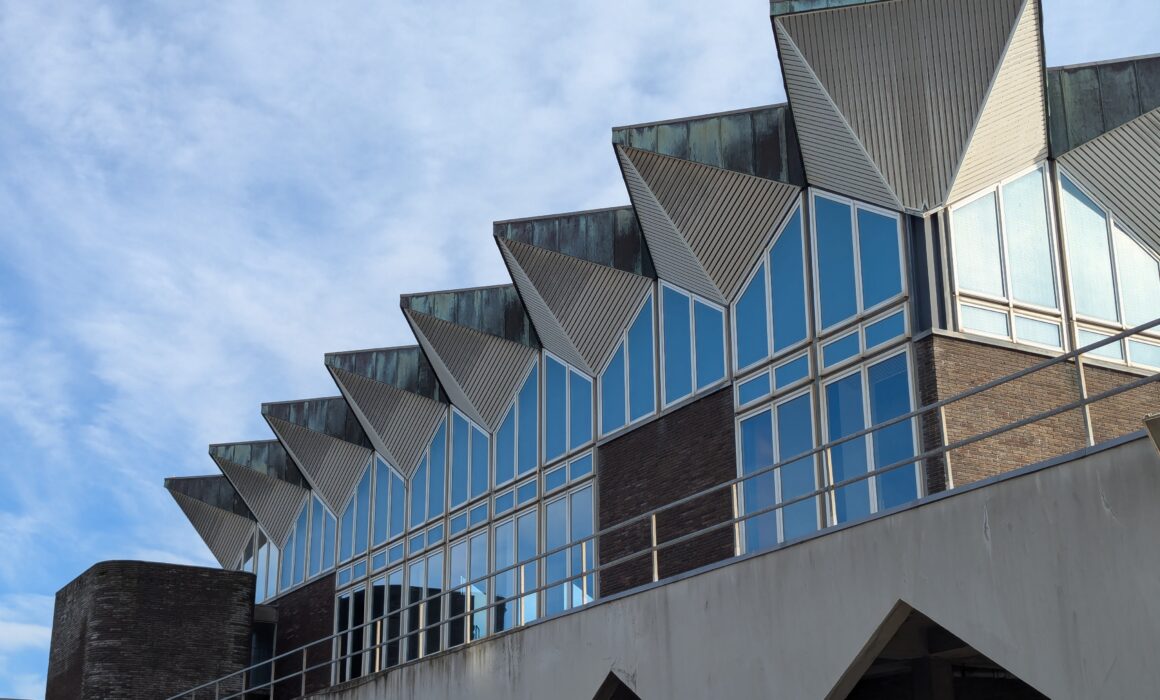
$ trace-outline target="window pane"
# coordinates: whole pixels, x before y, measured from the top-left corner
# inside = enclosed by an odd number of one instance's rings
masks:
[[[865,428],[861,378],[859,374],[853,374],[825,386],[828,437],[831,441]],[[836,445],[831,451],[833,478],[835,483],[864,474],[867,470],[866,436]],[[834,495],[838,523],[870,515],[869,486],[866,479],[838,489]]]
[[[805,354],[797,358],[782,364],[774,369],[775,386],[779,389],[786,387],[809,376],[809,358]]]
[[[956,280],[958,288],[999,297],[1005,297],[1000,248],[999,233],[994,194],[990,193],[954,211],[952,219]]]
[[[654,412],[655,406],[654,354],[653,339],[653,303],[651,297],[645,304],[628,333],[628,348],[630,408],[630,420],[636,420]]]
[[[545,542],[545,550],[552,550],[568,543],[567,516],[567,499],[561,498],[546,505]],[[554,583],[567,578],[568,552],[564,551],[548,555],[546,559],[545,583]],[[567,588],[561,585],[548,589],[545,593],[547,614],[553,614],[565,610],[567,606]]]
[[[413,660],[419,657],[419,649],[420,637],[417,632],[421,626],[421,607],[419,603],[424,596],[426,573],[424,560],[419,560],[409,566],[408,583],[408,607],[406,617],[408,631],[415,633],[408,636],[406,646],[406,655],[408,660]]]
[[[769,338],[767,325],[766,288],[766,269],[763,264],[735,304],[736,342],[736,354],[738,367],[744,368],[766,358],[769,353]]]
[[[859,248],[863,303],[863,308],[868,309],[902,292],[899,221],[895,218],[859,208],[857,214],[859,237]]]
[[[345,561],[352,556],[352,550],[355,510],[356,510],[355,499],[353,495],[343,512],[340,531],[339,542],[339,561]]]
[[[1006,313],[964,304],[960,308],[960,322],[963,329],[977,331],[994,335],[1008,337],[1010,333],[1008,323],[1008,317]]]
[[[508,412],[496,434],[495,455],[495,462],[496,484],[502,484],[514,478],[515,472],[515,438],[516,408],[514,405]]]
[[[1115,342],[1106,344],[1087,353],[1093,356],[1120,361],[1123,361],[1123,351],[1121,342]],[[1108,334],[1094,332],[1082,329],[1077,329],[1077,340],[1081,348],[1110,337]]]
[[[373,544],[377,546],[385,542],[388,537],[389,511],[390,501],[390,470],[386,463],[380,458],[376,458],[375,465],[375,486],[373,522]]]
[[[901,311],[866,326],[865,337],[867,350],[876,347],[905,334],[905,311]]]
[[[570,449],[575,449],[592,440],[592,385],[591,381],[579,373],[573,371],[569,373],[570,391]]]
[[[427,459],[424,455],[412,479],[410,490],[410,514],[409,525],[413,528],[422,524],[427,520],[425,511],[426,497]]]
[[[573,493],[570,497],[571,514],[570,523],[570,536],[572,542],[579,542],[571,549],[571,572],[574,576],[591,570],[594,566],[594,541],[585,539],[593,534],[593,515],[592,488],[588,487]],[[574,607],[584,605],[592,601],[595,593],[593,577],[589,575],[571,579],[569,586],[571,590],[570,606]]]
[[[766,396],[771,392],[770,377],[767,371],[753,378],[738,385],[737,393],[739,405],[744,405],[750,403]]]
[[[317,575],[321,569],[322,560],[323,527],[324,515],[323,506],[316,497],[312,502],[311,529],[309,576]]]
[[[805,339],[807,332],[801,213],[798,209],[770,251],[771,289],[773,316],[773,343],[775,353]]]
[[[809,393],[798,397],[776,407],[779,460],[783,465],[778,470],[782,502],[807,494],[817,489],[815,463],[815,457],[806,457],[787,463],[793,457],[806,453],[814,447],[812,410],[812,404]],[[782,509],[783,540],[791,540],[816,531],[818,526],[817,498],[810,498],[789,505]]]
[[[471,497],[474,498],[487,492],[490,484],[490,442],[488,436],[478,429],[473,427],[471,441],[472,458],[471,467]]]
[[[477,581],[470,588],[472,610],[480,610],[471,615],[471,639],[479,639],[488,634],[488,616],[489,612],[486,608],[488,601],[488,585],[486,579],[478,580],[487,575],[489,566],[488,561],[488,532],[485,530],[470,539],[470,578]]]
[[[466,540],[451,545],[449,557],[449,574],[448,589],[454,589],[450,597],[448,615],[451,620],[447,626],[447,643],[449,647],[461,644],[465,641],[465,632],[467,625],[467,621],[463,615],[466,611],[467,589],[464,585],[468,580],[468,553]]]
[[[1113,227],[1113,235],[1121,296],[1123,301],[1124,321],[1128,326],[1136,326],[1160,317],[1160,269],[1156,260],[1125,233],[1117,227]]]
[[[621,427],[625,424],[625,410],[624,349],[623,343],[617,350],[601,378],[601,432],[606,434]]]
[[[912,408],[908,378],[907,359],[905,355],[897,355],[869,367],[868,379],[871,413],[871,424],[875,425],[895,417],[908,413]],[[914,423],[912,419],[877,430],[873,434],[875,468],[884,467],[915,455]],[[917,484],[917,464],[912,464],[883,474],[877,478],[876,484],[879,509],[886,509],[912,501],[918,497]]]
[[[724,331],[724,313],[720,310],[694,300],[695,341],[696,357],[696,385],[699,390],[724,378],[725,374]]]
[[[822,347],[823,367],[830,367],[859,354],[860,350],[860,334],[856,331],[826,344]]]
[[[323,568],[324,571],[333,568],[335,561],[335,549],[336,519],[327,512],[324,523]]]
[[[528,562],[520,565],[517,582],[521,591],[534,590],[539,585],[537,576],[538,566],[535,558],[538,553],[538,522],[537,513],[534,509],[517,517],[517,536],[518,540],[517,551],[518,562]],[[531,593],[523,598],[521,602],[521,612],[524,622],[531,622],[538,616],[537,593]]]
[[[405,529],[406,495],[405,483],[400,476],[391,471],[391,495],[390,530],[389,537],[395,537],[403,534]]]
[[[765,410],[740,422],[742,476],[774,465],[772,417],[770,410]],[[747,553],[777,545],[776,513],[772,511],[755,517],[744,520],[744,533]],[[774,476],[771,471],[744,481],[742,491],[745,512],[749,513],[773,506],[775,498]]]
[[[545,382],[546,386],[545,405],[545,461],[549,461],[561,455],[566,451],[567,441],[567,368],[549,356],[545,356]]]
[[[494,619],[494,631],[499,632],[514,627],[516,623],[516,612],[514,604],[516,574],[514,570],[503,572],[504,568],[512,566],[516,563],[514,521],[508,521],[495,527],[494,539],[495,557],[495,569],[498,573],[494,578],[494,593],[496,605]]]
[[[1146,366],[1154,368],[1160,368],[1160,345],[1142,342],[1134,340],[1129,340],[1128,344],[1130,356],[1132,363]]]
[[[1068,253],[1070,277],[1077,314],[1114,322],[1119,320],[1113,283],[1106,219],[1102,211],[1064,176],[1062,181],[1064,219]]]
[[[1052,249],[1042,171],[1036,170],[1003,187],[1004,230],[1007,242],[1011,281],[1011,294],[1015,300],[1057,309]]]
[[[664,359],[663,363],[665,378],[664,386],[666,404],[691,394],[692,390],[691,323],[689,298],[683,294],[663,285],[661,299],[663,345]]]
[[[1017,339],[1021,342],[1035,343],[1055,348],[1062,348],[1060,326],[1056,323],[1051,323],[1027,317],[1015,315],[1015,327]]]
[[[538,367],[533,367],[519,395],[518,444],[518,470],[521,475],[535,469],[538,463]]]
[[[368,468],[359,484],[357,494],[357,506],[354,537],[354,553],[358,555],[366,552],[368,547],[370,504],[371,474]]]
[[[290,588],[292,584],[291,580],[292,572],[292,557],[295,541],[294,533],[292,533],[288,539],[284,549],[284,555],[280,562],[280,590],[286,590]]]
[[[850,206],[821,197],[815,197],[815,201],[818,246],[817,250],[818,264],[821,326],[827,328],[856,314],[857,306],[853,237]]]
[[[428,518],[443,514],[445,503],[446,439],[446,423],[442,421],[430,445],[428,504]]]
[[[442,597],[438,595],[443,589],[443,553],[435,553],[428,557],[427,564],[427,586],[425,596],[436,596],[425,604],[426,612],[424,626],[436,625],[442,618]],[[437,625],[426,631],[424,655],[430,654],[441,650],[441,642],[440,627]]]
[[[592,454],[590,453],[572,461],[569,465],[569,480],[575,481],[592,472]]]
[[[470,431],[466,419],[457,413],[453,413],[452,426],[452,446],[450,500],[450,506],[454,508],[467,500],[468,492],[468,476]]]
[[[296,531],[294,547],[294,557],[293,582],[295,585],[302,582],[305,576],[306,562],[306,549],[308,534],[307,527],[307,515],[309,502],[303,506],[299,515],[296,526]]]

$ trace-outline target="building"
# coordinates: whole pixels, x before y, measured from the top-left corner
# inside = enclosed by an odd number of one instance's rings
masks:
[[[654,698],[658,697],[929,698],[1150,697],[1160,688],[1160,673],[1147,652],[1160,644],[1160,559],[1155,548],[1160,458],[1142,428],[1160,403],[1160,56],[1047,69],[1038,0],[772,0],[770,16],[789,103],[614,129],[612,142],[633,206],[497,222],[493,234],[513,284],[403,296],[400,304],[417,344],[326,355],[339,396],[261,406],[275,439],[210,446],[218,474],[167,480],[166,487],[222,565],[222,573],[114,563],[99,565],[58,594],[48,697],[116,697],[101,685],[126,658],[95,653],[133,604],[96,605],[111,595],[150,599],[131,619],[169,630],[164,653],[180,671],[122,690],[124,697],[389,697]]]

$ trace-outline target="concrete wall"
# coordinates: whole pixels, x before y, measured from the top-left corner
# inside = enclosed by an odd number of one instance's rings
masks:
[[[98,563],[58,592],[56,598],[46,695],[47,700],[152,700],[169,696],[244,668],[249,662],[255,578],[252,574],[195,567],[127,561]]]
[[[781,698],[796,700],[826,697],[898,602],[903,600],[1051,698],[1150,698],[1160,686],[1160,665],[1152,658],[1160,643],[1160,506],[1160,457],[1150,440],[1140,437],[1057,465],[1016,474],[977,487],[936,496],[915,507],[665,585],[601,603],[462,650],[433,657],[316,697],[340,700],[405,697],[590,700],[612,669],[642,698]]]

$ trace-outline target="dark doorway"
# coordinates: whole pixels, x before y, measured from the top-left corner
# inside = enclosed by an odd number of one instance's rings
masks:
[[[641,700],[641,698],[634,692],[614,673],[610,672],[609,674],[595,695],[593,700]]]

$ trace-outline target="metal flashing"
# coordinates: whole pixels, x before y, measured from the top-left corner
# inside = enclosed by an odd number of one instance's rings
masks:
[[[283,419],[267,413],[265,419],[314,489],[334,514],[341,514],[351,493],[374,454],[369,447],[346,441]]]

